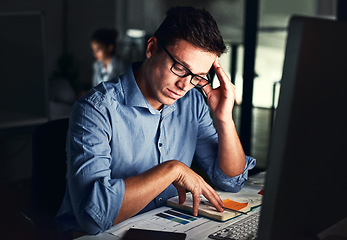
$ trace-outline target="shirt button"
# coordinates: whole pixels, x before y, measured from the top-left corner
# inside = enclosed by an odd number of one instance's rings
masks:
[[[159,147],[162,147],[162,143],[159,143]]]
[[[157,199],[159,200],[157,201],[162,202],[163,200],[163,198],[161,197]]]

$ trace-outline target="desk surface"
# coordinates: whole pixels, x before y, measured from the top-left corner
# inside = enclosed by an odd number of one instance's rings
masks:
[[[219,222],[206,218],[202,217],[194,218],[196,220],[190,221],[186,221],[189,223],[178,223],[173,220],[167,219],[166,220],[161,217],[158,217],[158,214],[162,214],[169,210],[176,211],[169,207],[162,207],[137,216],[136,216],[113,227],[109,230],[103,233],[93,236],[84,236],[77,239],[80,240],[96,240],[100,239],[111,240],[119,240],[125,233],[129,228],[134,227],[136,228],[147,229],[169,231],[174,231],[174,229],[178,232],[185,232],[187,235],[187,240],[200,240],[211,239],[207,236],[218,230],[231,224],[231,223],[240,220],[247,215],[243,215],[225,222]],[[251,211],[260,211],[260,208],[256,208]]]
[[[196,218],[191,216],[187,218],[187,221],[180,222],[174,221],[178,219],[164,219],[163,216],[157,216],[163,213],[165,218],[165,212],[172,209],[171,207],[162,207],[140,215],[135,216],[113,227],[107,231],[97,235],[88,235],[78,238],[78,240],[119,240],[129,228],[134,227],[145,229],[185,232],[187,235],[187,240],[200,240],[209,239],[208,235],[230,224],[235,221],[237,221],[246,216],[240,216],[225,222],[219,222],[207,218],[201,217]],[[243,189],[248,192],[252,192],[257,193],[263,187],[263,183],[265,176],[263,172],[254,177],[250,177],[248,182]],[[257,208],[252,211],[260,211],[260,208]],[[189,215],[183,214],[183,218]]]

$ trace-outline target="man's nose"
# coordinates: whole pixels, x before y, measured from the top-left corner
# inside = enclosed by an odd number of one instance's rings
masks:
[[[190,82],[191,76],[189,75],[185,77],[180,77],[176,83],[176,86],[181,89],[181,90],[186,91],[190,88],[190,84],[192,84]]]

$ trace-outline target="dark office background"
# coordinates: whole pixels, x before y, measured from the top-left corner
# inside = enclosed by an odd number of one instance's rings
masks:
[[[93,60],[89,40],[93,31],[99,28],[115,28],[119,30],[118,49],[119,53],[131,61],[140,59],[143,48],[143,39],[127,33],[128,29],[141,29],[148,35],[152,34],[165,16],[165,12],[170,6],[181,5],[189,5],[207,8],[216,19],[230,51],[221,58],[221,64],[236,84],[238,104],[234,112],[237,128],[240,134],[242,123],[246,133],[241,139],[247,147],[247,152],[258,159],[257,167],[264,169],[266,165],[268,143],[271,132],[271,124],[274,117],[281,77],[287,26],[289,17],[293,14],[334,18],[337,12],[337,0],[260,0],[218,0],[214,1],[202,0],[179,1],[159,0],[54,0],[0,0],[0,160],[1,212],[0,229],[0,239],[7,232],[13,232],[8,239],[30,239],[30,228],[27,228],[20,212],[28,206],[32,163],[31,140],[33,129],[38,125],[47,121],[68,116],[70,108],[74,100],[90,88]],[[244,69],[253,69],[251,80],[244,81]],[[248,113],[243,112],[242,103],[249,105],[250,117],[245,118]],[[33,68],[32,77],[25,74]],[[244,36],[250,36],[249,41],[244,40]],[[247,65],[250,61],[255,63]]]

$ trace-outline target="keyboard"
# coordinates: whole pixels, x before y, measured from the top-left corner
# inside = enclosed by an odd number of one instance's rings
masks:
[[[257,212],[249,212],[247,216],[239,221],[235,222],[234,222],[228,226],[221,229],[209,235],[208,237],[213,239],[224,240],[251,240],[256,239],[257,235],[258,225],[259,223],[260,211],[255,211]]]

